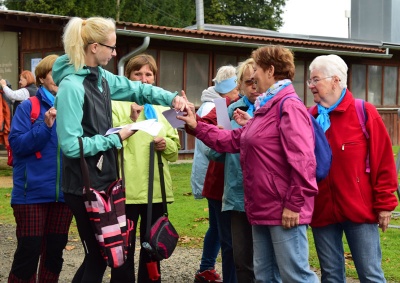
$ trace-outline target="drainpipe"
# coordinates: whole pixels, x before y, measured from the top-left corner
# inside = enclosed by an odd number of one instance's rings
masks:
[[[199,30],[203,31],[204,29],[204,7],[203,0],[196,0],[196,16],[197,30]]]
[[[351,11],[349,10],[345,10],[345,17],[347,18],[348,22],[348,38],[351,39]]]
[[[118,63],[118,75],[124,76],[124,70],[125,64],[128,60],[136,55],[141,53],[147,49],[149,45],[150,41],[150,37],[148,36],[146,36],[143,41],[142,45],[132,51],[121,58]]]

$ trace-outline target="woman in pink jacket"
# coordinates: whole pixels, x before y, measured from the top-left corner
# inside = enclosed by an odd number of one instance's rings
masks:
[[[316,174],[316,162],[314,152],[314,141],[311,121],[306,108],[298,98],[292,84],[295,69],[293,55],[291,51],[281,46],[267,46],[257,49],[252,55],[255,65],[254,81],[257,85],[257,91],[262,94],[256,99],[254,118],[250,119],[243,128],[232,130],[221,130],[216,126],[196,121],[192,112],[188,109],[188,115],[180,118],[193,128],[196,136],[208,146],[219,152],[240,153],[240,159],[243,170],[243,179],[245,192],[245,209],[253,231],[254,270],[256,282],[319,282],[317,275],[310,269],[308,259],[307,225],[311,222],[314,204],[314,197],[317,193]],[[294,97],[286,100],[282,105],[282,115],[280,115],[280,102],[287,96]],[[236,115],[246,113],[236,109]]]

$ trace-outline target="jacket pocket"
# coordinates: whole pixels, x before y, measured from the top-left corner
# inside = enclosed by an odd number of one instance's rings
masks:
[[[280,202],[282,202],[285,198],[286,193],[285,193],[287,185],[279,176],[271,172],[267,172],[265,175],[265,181],[264,183],[265,193],[271,197],[272,198],[268,201],[274,200],[278,200]]]

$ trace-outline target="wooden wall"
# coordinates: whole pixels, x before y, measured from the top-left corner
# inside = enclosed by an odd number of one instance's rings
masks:
[[[398,111],[396,110],[379,110],[379,112],[387,129],[392,142],[392,145],[400,145],[400,135],[399,118]]]

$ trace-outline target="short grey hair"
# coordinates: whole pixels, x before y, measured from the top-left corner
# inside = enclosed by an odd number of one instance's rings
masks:
[[[326,76],[337,76],[340,80],[339,84],[341,88],[347,88],[347,75],[348,67],[342,58],[336,55],[322,55],[315,58],[312,62],[309,67],[310,72],[317,70],[321,72]]]
[[[236,76],[236,68],[231,65],[226,65],[228,66],[223,66],[219,68],[215,77],[213,80],[214,83],[220,83],[220,82],[230,78]]]

